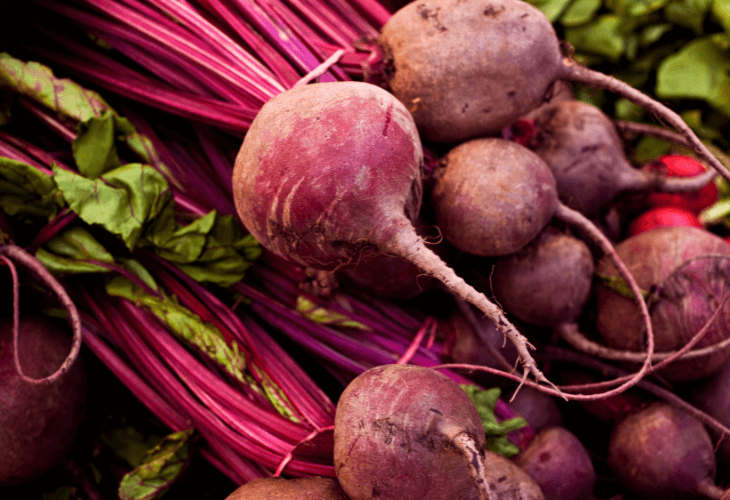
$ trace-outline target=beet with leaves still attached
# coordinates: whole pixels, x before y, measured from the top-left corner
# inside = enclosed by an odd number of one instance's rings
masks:
[[[13,361],[13,350],[12,319],[3,319],[0,323],[0,451],[0,486],[20,484],[36,477],[50,469],[69,451],[83,418],[86,390],[86,375],[80,359],[76,359],[71,368],[58,379],[49,384],[35,385],[25,381],[17,374]],[[19,331],[19,348],[20,364],[24,374],[35,379],[41,379],[53,373],[61,366],[70,350],[71,340],[61,328],[40,317],[21,316]]]
[[[373,498],[400,500],[443,500],[464,499],[476,485],[481,500],[489,498],[484,473],[484,456],[486,441],[483,425],[476,407],[463,389],[451,379],[431,369],[420,366],[397,364],[374,367],[355,378],[344,390],[337,405],[334,434],[334,459],[337,478],[351,500],[368,500]]]

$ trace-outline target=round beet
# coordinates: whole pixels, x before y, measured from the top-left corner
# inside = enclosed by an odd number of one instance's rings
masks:
[[[80,359],[76,359],[71,368],[51,384],[41,385],[25,382],[16,372],[13,361],[12,319],[3,319],[0,323],[0,451],[0,486],[19,484],[34,478],[47,471],[61,459],[70,448],[83,418],[86,389],[86,375]],[[63,364],[71,348],[71,340],[62,329],[42,318],[23,316],[20,321],[19,332],[19,347],[20,365],[25,375],[38,379],[50,376]]]
[[[330,478],[314,477],[289,479],[268,477],[249,482],[239,487],[226,497],[226,500],[349,500],[336,479]]]
[[[492,500],[546,500],[545,496],[536,482],[522,469],[510,460],[493,452],[487,451],[485,456],[486,474],[492,494]],[[479,498],[474,488],[471,493],[463,500],[475,500]]]
[[[551,427],[540,430],[527,449],[523,450],[515,459],[516,464],[535,480],[546,497],[551,500],[582,500],[592,498],[596,479],[596,474],[588,451],[573,433],[563,427]]]
[[[453,149],[443,158],[440,169],[435,172],[436,181],[431,194],[431,203],[437,222],[447,241],[464,252],[481,256],[496,256],[505,255],[518,251],[537,235],[547,224],[555,213],[558,201],[555,180],[545,162],[528,149],[513,142],[497,138],[481,138],[463,143]]]
[[[539,390],[525,385],[521,387],[507,399],[509,400],[509,407],[519,416],[524,418],[529,426],[536,431],[549,427],[563,426],[563,417],[555,398]]]
[[[615,248],[642,290],[650,293],[648,300],[657,351],[670,351],[680,349],[703,327],[718,306],[718,301],[728,289],[730,282],[730,245],[721,238],[705,230],[692,227],[679,226],[653,229],[625,240]],[[596,324],[598,331],[609,347],[631,351],[642,351],[645,344],[645,329],[639,316],[635,302],[604,284],[598,284],[595,289],[597,306]],[[730,348],[726,347],[704,357],[676,361],[661,370],[662,375],[671,380],[696,380],[710,375],[730,357]],[[726,301],[718,318],[695,346],[704,348],[730,337],[730,301]],[[612,265],[604,258],[597,267],[597,274],[608,279],[618,276]]]
[[[730,399],[728,392],[730,385],[730,362],[726,362],[718,371],[701,384],[692,388],[690,398],[692,403],[698,408],[719,421],[726,426],[730,426]],[[719,442],[716,453],[719,461],[726,463],[730,463],[730,436],[722,436],[715,430],[709,429],[714,442]]]
[[[552,227],[547,227],[541,234],[518,252],[498,259],[491,277],[492,288],[497,301],[510,313],[522,321],[539,326],[556,326],[563,323],[574,322],[580,314],[590,295],[594,268],[592,255],[587,245],[580,240],[570,235],[562,233]]]
[[[429,140],[450,143],[496,134],[541,104],[549,95],[556,80],[578,81],[594,87],[606,88],[640,105],[683,134],[695,149],[715,168],[730,179],[730,173],[709,151],[677,113],[616,78],[589,69],[562,55],[559,39],[549,19],[537,8],[522,0],[423,0],[408,4],[393,15],[383,27],[379,42],[385,53],[385,71],[392,91],[413,115],[422,135]]]
[[[674,206],[683,208],[697,214],[715,203],[718,199],[719,194],[717,186],[713,181],[698,190],[678,193],[652,193],[647,196],[646,203],[651,206]],[[684,155],[672,154],[666,154],[642,168],[651,172],[657,172],[670,177],[694,177],[705,173],[706,169],[700,162],[693,158]]]
[[[698,496],[719,499],[723,492],[714,482],[716,463],[713,444],[703,425],[686,413],[665,403],[654,403],[646,408],[625,418],[614,427],[610,438],[608,450],[608,462],[620,482],[631,492],[646,500],[667,500]]]
[[[439,372],[419,366],[398,364],[375,367],[356,377],[344,390],[337,405],[334,434],[334,461],[337,478],[351,500],[389,499],[398,500],[450,500],[464,498],[477,484],[482,500],[488,497],[483,460],[486,442],[483,425],[475,406],[464,390],[452,380]]]
[[[640,214],[630,222],[627,231],[627,236],[634,236],[643,232],[660,227],[683,226],[688,226],[702,228],[702,223],[694,213],[683,208],[671,206],[659,206],[650,209]]]

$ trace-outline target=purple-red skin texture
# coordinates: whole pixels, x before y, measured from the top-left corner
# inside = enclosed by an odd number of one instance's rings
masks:
[[[726,426],[730,427],[730,362],[726,362],[717,372],[699,385],[692,388],[690,399],[694,405]],[[718,460],[724,463],[730,463],[730,440],[728,436],[721,437],[719,431],[708,429],[714,443],[719,441],[716,453]]]
[[[541,391],[528,386],[521,386],[514,396],[504,398],[509,400],[509,406],[517,415],[522,417],[526,420],[528,425],[536,431],[549,427],[563,426],[563,419],[562,414],[553,396],[551,396]]]
[[[501,455],[486,450],[485,457],[486,476],[491,490],[492,500],[546,500],[545,496],[535,481],[522,469],[511,460]],[[464,500],[480,500],[475,487]]]
[[[20,484],[35,478],[53,467],[70,449],[83,418],[86,393],[86,375],[81,359],[77,359],[69,371],[51,385],[31,385],[20,378],[16,373],[13,361],[12,320],[5,318],[0,323],[0,487]],[[39,317],[22,316],[19,332],[20,361],[24,374],[33,378],[41,378],[52,374],[64,361],[71,347],[71,339],[62,329]]]
[[[555,326],[576,321],[589,297],[591,292],[594,267],[592,254],[587,245],[580,240],[570,235],[561,233],[552,227],[547,227],[531,242],[516,253],[498,259],[491,277],[491,282],[496,299],[506,310],[522,321],[539,326]]]
[[[460,250],[478,256],[502,256],[518,251],[539,234],[554,215],[558,201],[555,179],[544,161],[531,151],[517,143],[497,138],[472,139],[455,147],[444,157],[441,169],[435,173],[436,181],[431,194],[431,203],[437,222],[447,241]]]
[[[474,485],[464,457],[451,443],[455,436],[465,431],[474,440],[479,453],[485,453],[485,436],[483,426],[474,404],[459,385],[444,375],[428,368],[411,365],[383,365],[371,369],[356,377],[344,390],[337,405],[334,434],[334,459],[337,478],[351,500],[367,500],[375,498],[386,500],[448,500],[465,498]]]
[[[555,31],[549,20],[536,8],[520,0],[421,0],[407,5],[394,14],[383,27],[379,41],[385,53],[386,71],[390,87],[396,96],[412,113],[423,137],[431,141],[454,143],[497,133],[542,103],[555,79],[562,64],[562,56]]]
[[[628,238],[616,246],[616,250],[641,289],[652,293],[648,301],[657,352],[676,350],[685,345],[705,324],[718,306],[718,301],[727,290],[730,282],[730,244],[709,231],[693,227],[678,226],[653,229]],[[597,329],[608,346],[617,349],[640,351],[645,349],[645,333],[643,323],[634,299],[628,298],[600,283],[595,286],[597,308],[596,321]],[[698,380],[714,373],[730,356],[730,348],[726,347],[706,356],[692,360],[678,360],[659,371],[669,380],[676,381]],[[726,301],[718,318],[696,345],[696,348],[710,346],[730,337],[730,301]],[[597,274],[602,277],[617,277],[618,273],[605,257],[597,266]]]
[[[528,448],[515,457],[515,462],[532,477],[539,486],[546,498],[552,500],[583,500],[591,498],[596,481],[596,474],[588,451],[573,433],[563,427],[550,427],[539,431]]]
[[[225,500],[349,500],[344,491],[335,478],[312,477],[288,479],[277,477],[268,477],[255,480],[242,485],[227,496]]]
[[[701,489],[713,488],[716,466],[714,447],[703,425],[688,414],[665,403],[657,402],[631,415],[614,426],[609,442],[608,462],[619,481],[631,492],[646,500],[668,500],[698,496]]]
[[[233,173],[234,199],[238,213],[245,226],[262,245],[277,254],[314,268],[332,270],[354,265],[364,251],[373,250],[405,229],[410,230],[420,205],[420,179],[423,155],[416,127],[406,108],[386,91],[374,85],[360,82],[312,83],[288,90],[274,97],[263,106],[246,135],[235,162]]]

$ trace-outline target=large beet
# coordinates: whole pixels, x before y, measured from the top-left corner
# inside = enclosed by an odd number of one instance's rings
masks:
[[[474,468],[482,470],[486,441],[483,425],[476,408],[470,398],[453,380],[431,369],[412,365],[385,365],[373,368],[361,374],[346,387],[339,400],[335,416],[334,445],[335,470],[340,483],[351,500],[369,500],[375,498],[386,500],[451,500],[465,497],[478,484],[485,488],[484,479],[473,476]],[[460,443],[465,440],[472,443],[465,448]]]
[[[642,289],[650,293],[649,304],[657,351],[668,351],[680,349],[702,328],[719,305],[719,300],[730,286],[730,245],[721,238],[705,230],[692,227],[666,227],[651,230],[627,239],[617,246],[617,251]],[[596,288],[597,310],[597,328],[607,345],[615,349],[642,351],[645,345],[645,331],[634,301],[600,283]],[[696,380],[710,375],[730,357],[730,348],[724,348],[704,357],[677,361],[660,371],[669,380]],[[706,347],[730,337],[730,301],[725,301],[720,315],[695,347]],[[604,259],[597,265],[597,273],[604,278],[618,276],[613,266]]]
[[[317,477],[300,478],[290,479],[269,477],[252,481],[241,486],[231,493],[225,500],[349,500],[336,479]]]
[[[24,381],[16,373],[13,361],[12,320],[3,319],[0,324],[0,486],[18,484],[34,478],[51,468],[65,455],[71,446],[83,417],[86,388],[86,376],[80,359],[59,379],[48,385],[34,385]],[[71,347],[71,340],[62,329],[39,317],[21,317],[19,332],[19,351],[21,366],[25,374],[36,379],[46,377],[55,372],[67,357]]]

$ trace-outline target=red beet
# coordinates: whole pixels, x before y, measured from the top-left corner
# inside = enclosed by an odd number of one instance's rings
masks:
[[[717,201],[719,194],[715,183],[711,182],[702,188],[696,191],[681,193],[650,193],[645,201],[651,206],[673,206],[683,208],[697,214]],[[669,154],[662,156],[655,161],[648,164],[643,169],[647,171],[658,172],[669,177],[691,177],[703,174],[707,170],[700,162],[693,158],[683,155]]]
[[[592,498],[593,491],[596,481],[596,473],[588,451],[573,433],[563,427],[551,427],[540,430],[527,449],[523,450],[515,459],[516,464],[531,476],[540,487],[546,498],[553,500],[583,500]]]
[[[692,388],[690,397],[693,404],[698,408],[716,419],[726,426],[730,426],[730,398],[728,398],[728,389],[730,386],[730,362],[726,362],[718,371],[701,384]],[[721,436],[717,431],[709,430],[714,442],[719,442],[716,453],[717,457],[721,462],[730,463],[730,436]]]
[[[492,495],[492,500],[545,500],[546,498],[535,481],[522,469],[512,461],[500,455],[487,451],[485,456],[486,472]],[[463,500],[476,500],[479,498],[475,489]]]
[[[526,341],[495,305],[471,287],[423,243],[412,224],[420,206],[422,149],[413,119],[403,105],[390,94],[377,86],[360,82],[337,82],[304,85],[279,94],[264,105],[247,133],[235,162],[233,177],[234,199],[239,216],[247,228],[262,245],[277,254],[314,268],[332,270],[351,267],[368,254],[377,252],[401,257],[440,281],[453,293],[479,308],[516,344],[525,367],[539,380],[546,381],[528,351]]]
[[[72,445],[78,428],[83,418],[86,387],[86,376],[80,358],[76,360],[69,370],[51,384],[35,385],[22,380],[15,370],[13,359],[12,320],[4,318],[0,323],[0,451],[0,486],[19,484],[34,478],[48,470],[64,456]],[[71,340],[62,329],[42,318],[25,316],[21,318],[19,330],[19,346],[20,364],[25,375],[38,379],[51,375],[62,365],[71,348]]]
[[[644,499],[666,500],[698,496],[719,499],[724,492],[714,484],[716,465],[713,445],[708,434],[701,423],[686,413],[665,403],[654,403],[644,409],[629,416],[614,427],[610,439],[608,451],[608,462],[619,480],[628,490]]]
[[[730,244],[710,232],[694,227],[679,226],[654,229],[626,239],[615,248],[642,290],[650,293],[649,304],[657,351],[670,351],[680,349],[703,327],[718,306],[718,301],[728,289],[730,281]],[[596,326],[607,345],[612,348],[631,351],[644,350],[645,334],[634,300],[626,297],[602,283],[595,286],[597,307]],[[710,375],[730,357],[730,348],[723,348],[703,357],[690,360],[678,360],[661,370],[662,375],[671,380],[696,380]],[[726,301],[718,318],[695,347],[706,347],[726,339],[730,334],[730,301]],[[614,267],[604,259],[597,265],[597,274],[604,278],[617,277]]]
[[[334,459],[337,478],[351,500],[389,499],[398,500],[444,500],[463,499],[477,485],[482,500],[488,498],[483,462],[486,443],[483,425],[475,406],[465,392],[453,380],[431,369],[412,365],[386,365],[372,368],[355,378],[344,390],[337,405],[334,434]]]
[[[703,226],[701,222],[694,213],[681,207],[669,206],[659,206],[648,210],[639,215],[629,223],[627,234],[628,238],[649,230],[661,227],[682,226],[686,226],[702,228]]]
[[[562,414],[553,396],[551,396],[537,389],[527,386],[521,386],[517,393],[505,398],[509,400],[509,406],[518,416],[523,417],[531,428],[537,431],[550,427],[563,426],[563,419]]]
[[[288,479],[269,477],[252,481],[241,486],[227,496],[225,500],[349,500],[336,479],[317,477]]]

